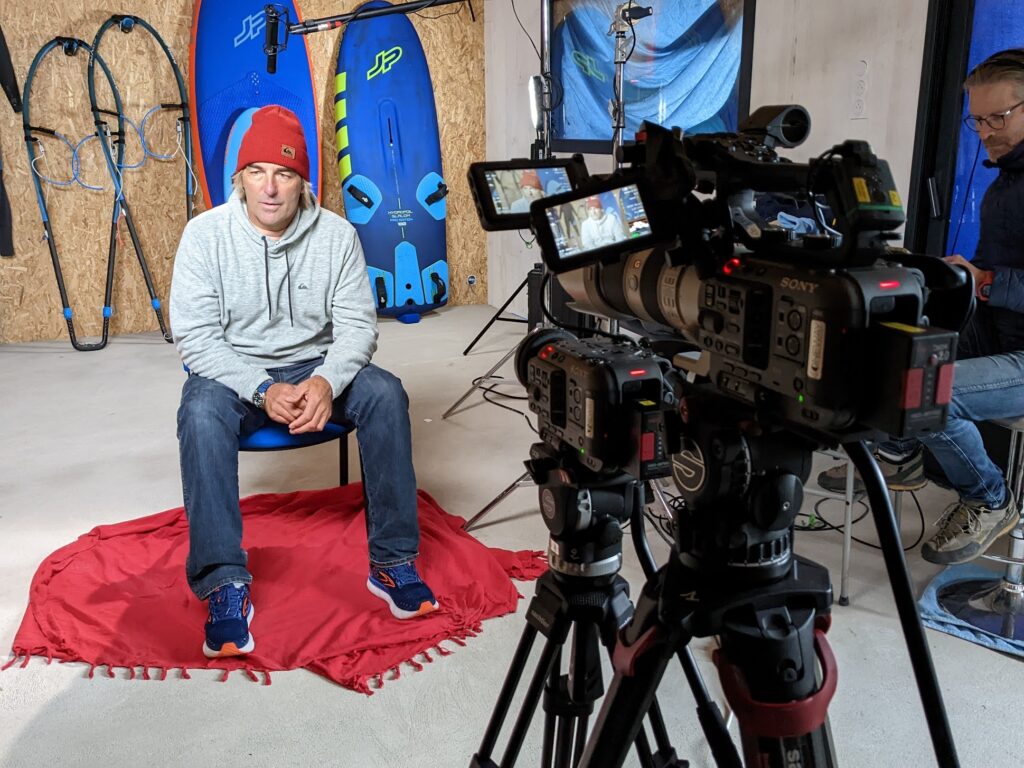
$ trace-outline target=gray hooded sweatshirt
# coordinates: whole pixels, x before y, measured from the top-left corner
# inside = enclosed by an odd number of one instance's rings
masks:
[[[250,222],[244,203],[235,191],[225,203],[197,216],[186,225],[177,251],[170,296],[171,327],[181,359],[192,373],[223,383],[249,403],[258,386],[270,377],[266,370],[326,356],[313,373],[327,379],[336,398],[370,360],[376,348],[377,330],[375,309],[361,246],[353,227],[341,217],[316,205],[312,210],[301,210],[277,242],[260,234]]]

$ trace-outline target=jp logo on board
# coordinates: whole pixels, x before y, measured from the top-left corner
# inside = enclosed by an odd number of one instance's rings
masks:
[[[597,59],[592,55],[577,50],[572,52],[573,59],[584,75],[591,77],[601,82],[605,82],[607,78],[601,70]]]
[[[242,24],[241,32],[234,37],[234,47],[238,47],[248,41],[261,37],[265,28],[266,22],[264,10],[259,12],[245,17],[241,20]]]
[[[397,46],[388,50],[377,52],[374,65],[367,73],[367,80],[374,78],[378,75],[385,74],[402,58],[402,48]]]

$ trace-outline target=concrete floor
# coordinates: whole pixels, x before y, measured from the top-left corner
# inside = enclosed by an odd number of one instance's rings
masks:
[[[47,665],[41,659],[0,674],[0,766],[19,766],[467,766],[479,742],[524,623],[525,599],[516,614],[487,621],[480,637],[415,674],[409,669],[370,698],[347,690],[305,671],[275,673],[271,687],[255,685],[240,674],[219,685],[214,672],[193,672],[193,680],[128,681],[126,673],[87,680],[85,664]],[[114,338],[104,352],[74,353],[66,341],[0,347],[0,389],[4,394],[0,464],[0,649],[9,649],[25,609],[31,577],[42,558],[98,524],[125,520],[181,505],[174,420],[183,375],[175,351],[152,334]],[[445,409],[522,336],[522,325],[497,324],[468,358],[459,353],[493,311],[489,307],[464,307],[436,313],[414,327],[384,322],[376,362],[401,376],[410,395],[418,483],[451,512],[468,518],[520,474],[533,436],[522,417],[484,403],[476,393],[455,416],[442,420]],[[929,739],[879,552],[854,544],[850,607],[836,607],[830,638],[840,665],[839,689],[831,707],[831,724],[841,766],[935,765]],[[1010,767],[1024,764],[1024,737],[1015,722],[1024,680],[1022,662],[930,630],[928,636],[963,766]],[[323,446],[299,451],[242,457],[240,480],[243,494],[330,486],[336,477],[335,448]],[[536,510],[536,491],[521,488],[504,501],[474,533],[487,544],[509,548],[543,548],[547,532]],[[690,697],[678,667],[671,666],[658,692],[678,754],[697,766],[713,765],[697,728]],[[798,535],[798,551],[828,566],[838,582],[842,540],[834,532]],[[705,639],[692,644],[713,696],[722,698]],[[920,494],[929,526],[949,501],[948,493],[930,487]],[[914,549],[907,557],[918,591],[936,571]],[[530,730],[519,765],[539,764],[540,728]],[[623,573],[637,592],[643,579],[628,545]],[[913,541],[919,530],[917,515],[904,514],[904,540]],[[857,526],[860,537],[876,541],[869,519]],[[654,554],[662,562],[668,549],[652,535]],[[529,599],[533,583],[522,583],[519,590]]]

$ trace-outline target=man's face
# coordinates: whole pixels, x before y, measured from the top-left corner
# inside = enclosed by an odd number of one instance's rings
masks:
[[[298,209],[303,185],[303,178],[293,170],[273,163],[264,162],[248,165],[242,172],[242,183],[245,194],[245,203],[249,219],[261,234],[272,236],[280,236],[292,221]]]
[[[979,117],[987,117],[1000,114],[1021,102],[1022,97],[1015,82],[1007,81],[1000,81],[987,84],[974,86],[968,89],[969,114]],[[978,126],[979,137],[984,144],[990,160],[995,161],[1010,151],[1024,140],[1024,104],[1013,109],[1005,118],[993,117],[992,121],[998,124],[1001,118],[1005,121],[1001,129],[997,130],[982,122]]]
[[[525,186],[521,188],[524,199],[525,198],[531,201],[539,199],[543,196],[541,189],[531,186]]]
[[[593,220],[599,220],[603,217],[604,211],[602,207],[588,206],[588,213],[589,217]]]

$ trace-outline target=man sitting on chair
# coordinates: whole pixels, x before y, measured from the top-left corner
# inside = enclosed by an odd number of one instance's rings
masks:
[[[190,549],[186,563],[187,582],[198,598],[210,601],[203,650],[208,658],[252,652],[250,581],[242,535],[238,480],[238,438],[272,421],[287,425],[291,434],[321,431],[329,419],[355,427],[363,465],[370,564],[367,589],[387,602],[396,618],[409,618],[437,610],[438,603],[415,569],[419,535],[407,396],[398,378],[370,363],[377,337],[375,309],[361,247],[353,227],[345,219],[320,207],[309,182],[309,161],[301,124],[293,113],[277,105],[258,109],[241,143],[231,198],[187,223],[177,251],[170,298],[172,331],[188,373],[177,418],[184,505],[189,523]]]
[[[1019,524],[1018,503],[984,446],[975,422],[1024,416],[1024,189],[1024,49],[1012,49],[991,55],[971,72],[966,81],[970,110],[965,126],[978,133],[989,157],[985,164],[1000,171],[982,199],[979,242],[972,263],[957,254],[945,260],[964,266],[974,277],[978,303],[974,317],[961,337],[946,430],[914,440],[888,441],[875,448],[880,467],[891,490],[916,490],[925,484],[921,443],[928,446],[959,498],[940,519],[936,535],[922,546],[922,556],[933,564],[959,564],[980,556],[997,538]],[[846,466],[822,472],[818,483],[828,490],[845,490]],[[864,488],[858,476],[855,487]]]

